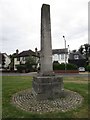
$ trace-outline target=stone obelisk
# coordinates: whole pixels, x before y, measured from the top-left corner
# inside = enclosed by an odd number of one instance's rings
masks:
[[[41,72],[40,70],[41,74],[47,74],[53,71],[52,64],[52,50],[51,35],[51,27],[50,12],[50,5],[43,4],[42,8],[41,9],[41,54],[40,58],[41,68]]]
[[[44,4],[43,3],[41,10],[41,47],[40,62],[41,64],[40,68],[40,72],[38,76],[33,77],[32,86],[32,93],[35,97],[36,99],[41,100],[50,99],[54,99],[62,96],[63,92],[63,78],[61,77],[55,76],[54,72],[53,74],[52,61],[52,51],[51,34],[51,30],[50,13],[50,5]]]

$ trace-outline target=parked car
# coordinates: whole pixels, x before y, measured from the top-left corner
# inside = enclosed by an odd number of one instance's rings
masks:
[[[85,72],[85,68],[83,67],[79,67],[79,72]]]

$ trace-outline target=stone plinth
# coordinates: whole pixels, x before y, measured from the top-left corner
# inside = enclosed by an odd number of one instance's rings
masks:
[[[52,76],[36,76],[38,77],[33,77],[32,88],[32,92],[36,99],[39,100],[52,99],[59,98],[63,96],[63,92],[64,88],[63,83],[63,78],[62,77]]]

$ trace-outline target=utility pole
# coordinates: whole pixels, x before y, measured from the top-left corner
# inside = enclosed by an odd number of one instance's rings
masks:
[[[63,36],[65,44],[65,74],[66,72],[66,41],[65,36]]]

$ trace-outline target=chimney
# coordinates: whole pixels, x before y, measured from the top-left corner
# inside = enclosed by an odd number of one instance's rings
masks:
[[[19,51],[17,48],[16,53],[17,56],[19,52]]]
[[[36,57],[38,55],[37,50],[37,48],[35,48]]]

